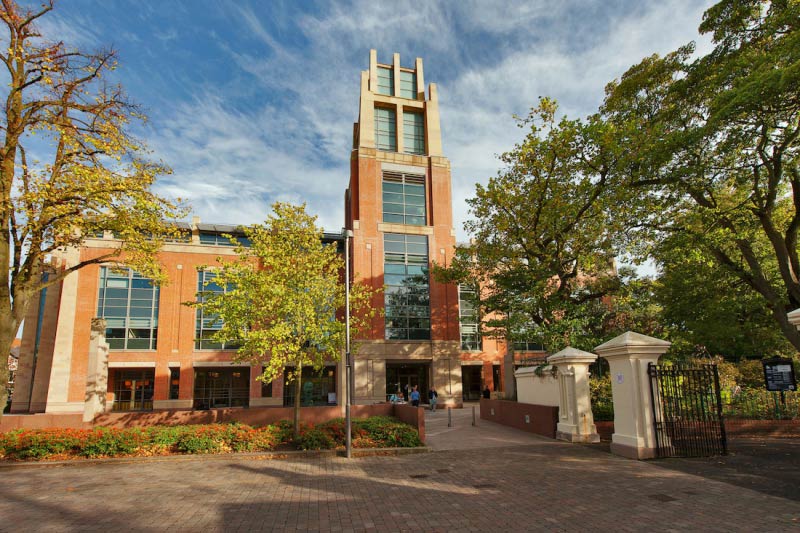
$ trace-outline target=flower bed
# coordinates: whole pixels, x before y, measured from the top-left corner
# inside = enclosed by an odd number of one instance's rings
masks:
[[[17,430],[0,435],[0,459],[28,460],[165,455],[170,454],[197,454],[272,451],[280,449],[320,450],[342,448],[345,444],[345,420],[335,419],[315,426],[301,426],[298,439],[293,439],[292,425],[284,421],[261,427],[253,427],[239,423],[177,426],[155,426],[143,428],[97,428],[88,430],[72,429]],[[391,447],[413,447],[422,445],[416,429],[388,416],[352,420],[352,443],[355,448]]]

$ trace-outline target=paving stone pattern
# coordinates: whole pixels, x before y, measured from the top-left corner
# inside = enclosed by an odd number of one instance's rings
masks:
[[[643,462],[627,460],[587,447],[536,439],[526,444],[503,447],[445,450],[422,454],[354,458],[326,456],[265,460],[254,457],[204,458],[186,457],[60,466],[18,466],[1,468],[0,531],[218,531],[557,531],[765,531],[800,530],[800,503]],[[472,431],[488,431],[490,423],[484,422]]]

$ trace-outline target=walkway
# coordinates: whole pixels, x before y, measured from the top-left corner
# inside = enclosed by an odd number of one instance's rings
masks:
[[[455,420],[470,422],[447,430],[446,411],[428,417],[433,453],[348,459],[330,456],[304,457],[268,461],[253,457],[179,457],[122,463],[0,467],[3,491],[0,501],[0,531],[97,531],[114,530],[161,531],[255,530],[272,531],[578,531],[601,530],[626,531],[797,531],[800,526],[800,502],[646,463],[622,459],[590,447],[567,444],[516,433],[512,444],[501,445],[504,428],[479,420],[477,429],[471,426],[471,410],[453,411]]]

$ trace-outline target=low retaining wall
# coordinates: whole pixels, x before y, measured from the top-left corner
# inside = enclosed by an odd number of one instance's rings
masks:
[[[558,407],[529,404],[503,400],[488,399],[482,398],[480,402],[480,418],[554,439],[556,435],[556,428],[558,421]]]
[[[800,419],[794,420],[759,420],[737,419],[725,419],[726,434],[729,436],[746,437],[769,437],[792,438],[800,438]]]
[[[134,412],[118,412],[99,415],[92,423],[82,421],[82,414],[44,414],[4,415],[0,421],[0,433],[18,429],[34,429],[55,428],[88,429],[99,426],[121,428],[160,425],[177,425],[239,422],[254,426],[262,426],[282,420],[293,420],[294,409],[290,407],[252,407],[203,410],[165,410]],[[351,415],[355,418],[364,418],[374,416],[393,416],[417,429],[423,442],[425,437],[424,409],[410,406],[385,403],[370,405],[352,405]],[[324,407],[306,407],[300,409],[300,421],[306,424],[315,424],[342,417],[343,409],[339,406]]]
[[[762,437],[785,438],[800,438],[800,420],[759,420],[726,418],[725,422],[726,436],[731,437],[755,438]],[[598,433],[603,441],[610,441],[614,430],[614,421],[595,421]]]

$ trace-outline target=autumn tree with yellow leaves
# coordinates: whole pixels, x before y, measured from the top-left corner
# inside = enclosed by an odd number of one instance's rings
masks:
[[[8,369],[4,360],[30,303],[43,288],[59,283],[67,276],[90,264],[112,261],[124,263],[159,282],[164,277],[154,255],[167,235],[174,232],[168,221],[183,215],[178,205],[151,192],[155,177],[170,171],[165,165],[147,160],[145,146],[126,131],[131,123],[145,119],[129,100],[122,87],[105,78],[116,66],[116,51],[86,52],[69,47],[55,36],[41,35],[36,23],[54,8],[52,0],[36,10],[24,9],[12,0],[2,0],[0,15],[6,31],[0,38],[0,58],[6,68],[2,88],[3,113],[0,130],[0,266],[0,359],[0,413],[6,404]],[[66,248],[80,246],[84,239],[106,229],[121,237],[119,247],[93,259],[58,264],[52,259]]]

